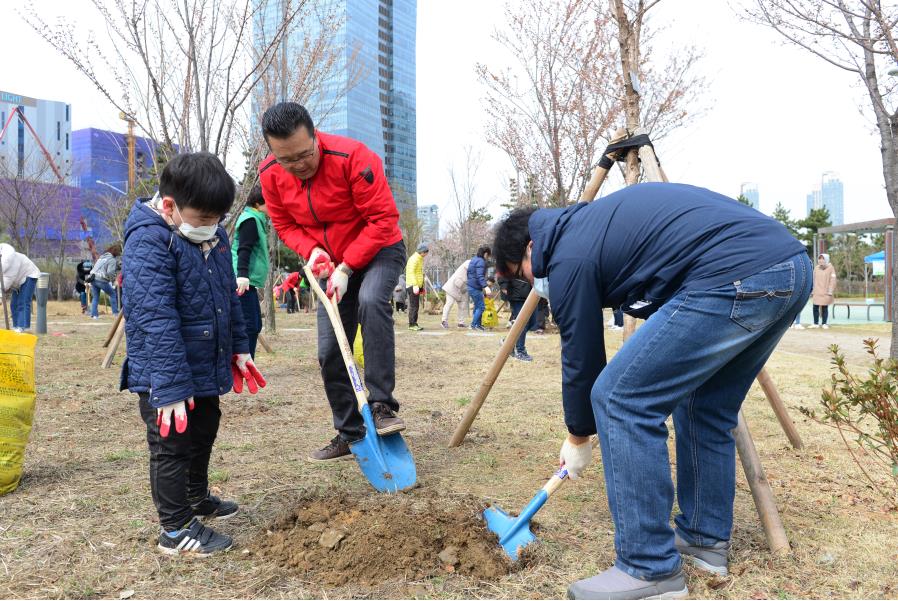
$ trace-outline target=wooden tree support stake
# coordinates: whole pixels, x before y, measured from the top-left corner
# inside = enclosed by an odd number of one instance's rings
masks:
[[[790,546],[787,535],[780,518],[771,489],[743,414],[740,409],[738,416],[738,426],[733,430],[736,446],[749,487],[771,552],[775,554],[784,554],[790,552]]]
[[[259,345],[261,345],[266,352],[273,354],[274,352],[270,345],[268,343],[263,334],[260,332],[257,337],[257,341]]]
[[[765,367],[758,374],[757,379],[781,426],[794,449],[799,449],[803,448],[803,443],[801,438],[794,423],[789,416],[785,404],[779,394],[773,381]]]
[[[117,319],[115,323],[117,324],[112,336],[105,356],[100,366],[105,369],[110,367],[125,334],[125,324],[124,319]],[[119,312],[119,316],[120,318],[123,312]]]
[[[103,348],[107,348],[109,345],[113,337],[118,330],[120,324],[123,318],[123,312],[121,309],[116,316],[111,327],[103,344]]]

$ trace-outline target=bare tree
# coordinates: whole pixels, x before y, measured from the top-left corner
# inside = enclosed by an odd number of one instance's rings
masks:
[[[106,23],[105,33],[90,32],[84,40],[77,34],[73,24],[60,20],[51,25],[34,7],[26,9],[23,18],[46,41],[84,75],[111,104],[134,119],[144,134],[160,143],[171,153],[176,148],[213,152],[226,163],[234,143],[240,143],[241,123],[247,116],[246,104],[265,72],[276,59],[280,45],[299,19],[310,11],[310,0],[281,0],[287,7],[274,32],[260,45],[253,35],[253,23],[262,23],[262,17],[276,0],[89,0],[93,7]]]
[[[66,277],[66,261],[77,249],[77,242],[70,240],[70,235],[78,226],[72,222],[74,205],[75,189],[67,186],[60,186],[58,195],[50,208],[48,218],[55,226],[47,229],[46,247],[46,255],[53,268],[52,274],[56,285],[56,297],[58,301],[63,301],[70,289],[71,280]]]
[[[898,113],[898,78],[885,79],[884,74],[894,70],[898,61],[898,44],[896,40],[896,25],[898,21],[898,6],[878,0],[753,0],[744,12],[749,19],[772,28],[791,43],[811,53],[834,67],[856,75],[867,95],[866,109],[872,111],[879,137],[886,197],[894,213],[898,217]],[[890,357],[898,359],[898,305],[893,306]],[[898,256],[893,255],[893,288],[898,285]]]
[[[622,112],[627,111],[626,98],[620,93],[624,79],[636,81],[636,90],[643,95],[642,104],[635,103],[635,119],[626,119],[642,125],[657,140],[683,124],[696,112],[685,108],[695,100],[703,82],[693,72],[700,53],[693,47],[684,45],[663,64],[648,60],[651,54],[628,56],[626,68],[621,61],[615,7],[599,0],[524,0],[523,5],[506,7],[507,31],[498,31],[492,36],[518,60],[516,66],[496,71],[482,64],[477,66],[478,76],[487,89],[486,105],[492,121],[487,125],[488,141],[507,153],[517,174],[518,188],[526,188],[526,199],[540,206],[561,206],[580,198],[594,166]],[[641,1],[631,8],[639,13],[636,46],[643,34],[643,18],[646,8]]]
[[[493,38],[518,61],[513,67],[491,68],[485,64],[478,64],[476,68],[479,80],[486,88],[485,106],[491,119],[487,126],[487,138],[490,143],[507,153],[519,178],[535,181],[539,188],[540,205],[565,205],[571,196],[578,197],[586,183],[599,144],[616,117],[618,108],[612,88],[615,74],[607,15],[595,9],[595,0],[526,0],[520,5],[507,4],[505,11],[507,28],[494,31]]]
[[[13,245],[19,252],[29,255],[35,247],[35,243],[44,237],[54,209],[59,201],[59,196],[63,187],[57,183],[48,183],[48,179],[56,180],[50,164],[43,156],[29,155],[24,162],[24,171],[19,171],[18,166],[14,167],[7,165],[6,161],[0,160],[0,219],[2,227],[8,234]]]
[[[471,256],[480,242],[476,238],[473,223],[478,212],[484,207],[477,198],[476,185],[477,176],[481,162],[481,157],[468,145],[464,150],[465,159],[461,170],[457,171],[455,166],[451,166],[448,172],[450,183],[451,198],[453,215],[451,227],[459,238],[461,256]]]

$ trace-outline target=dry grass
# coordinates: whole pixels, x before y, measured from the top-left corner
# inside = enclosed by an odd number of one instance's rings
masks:
[[[136,597],[181,598],[284,597],[428,597],[517,598],[561,597],[568,583],[609,566],[613,558],[613,532],[598,466],[585,479],[561,489],[539,515],[541,541],[534,566],[492,582],[479,582],[452,574],[419,582],[388,582],[375,588],[354,586],[331,590],[283,573],[246,550],[278,515],[309,493],[372,494],[353,462],[314,466],[303,458],[333,435],[315,359],[314,321],[306,315],[279,315],[281,334],[271,339],[278,353],[260,356],[258,362],[271,385],[256,397],[227,395],[223,403],[224,417],[212,461],[212,483],[243,506],[241,514],[221,528],[236,538],[237,548],[219,559],[179,562],[154,553],[157,527],[147,482],[147,449],[134,395],[117,392],[119,359],[112,370],[99,370],[109,315],[98,324],[76,314],[76,304],[51,305],[50,332],[64,335],[42,337],[37,353],[39,399],[21,488],[0,500],[0,597],[116,597],[130,589]],[[855,368],[866,361],[860,341],[871,334],[888,340],[888,329],[874,325],[788,333],[769,366],[807,445],[801,452],[790,449],[758,387],[753,388],[744,408],[795,551],[787,559],[770,556],[746,485],[739,480],[730,579],[712,579],[690,570],[689,583],[693,598],[894,597],[898,560],[898,521],[859,479],[835,432],[801,418],[794,406],[815,404],[829,372],[826,346],[834,341],[842,345]],[[516,513],[551,473],[564,430],[560,406],[559,343],[557,336],[531,337],[527,345],[535,360],[533,364],[509,363],[464,445],[450,451],[445,444],[496,352],[500,336],[471,336],[456,330],[443,335],[434,316],[424,316],[425,333],[410,334],[401,322],[397,328],[398,390],[422,486],[450,497],[472,494]]]

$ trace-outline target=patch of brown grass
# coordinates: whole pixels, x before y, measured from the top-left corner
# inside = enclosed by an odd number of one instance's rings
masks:
[[[374,495],[351,460],[322,466],[305,462],[304,456],[334,435],[317,368],[314,331],[289,331],[285,329],[315,329],[313,316],[278,314],[281,335],[269,338],[277,354],[260,353],[257,363],[271,384],[256,397],[228,395],[223,399],[223,419],[212,462],[222,494],[241,503],[242,512],[220,528],[237,539],[235,549],[219,558],[183,562],[158,555],[153,548],[158,529],[147,480],[147,450],[135,396],[117,391],[121,353],[112,370],[98,368],[111,315],[94,322],[81,316],[76,303],[50,304],[50,334],[37,345],[38,407],[20,490],[0,499],[0,597],[117,597],[122,590],[134,590],[134,598],[335,597],[541,598],[563,596],[569,583],[608,567],[613,559],[613,534],[598,463],[582,481],[566,484],[537,516],[541,528],[532,566],[492,581],[452,573],[418,580],[395,580],[380,586],[346,585],[331,588],[281,568],[249,551],[280,514],[309,498],[335,491],[356,497]],[[768,366],[807,446],[799,452],[791,448],[757,386],[752,389],[744,409],[794,549],[791,555],[778,559],[769,553],[744,478],[738,481],[730,578],[719,580],[689,569],[691,596],[714,598],[880,598],[896,596],[898,521],[858,478],[835,433],[800,416],[794,406],[815,404],[829,373],[826,347],[837,341],[856,367],[865,360],[860,340],[874,334],[888,341],[888,333],[856,326],[833,326],[831,330],[789,331]],[[400,315],[397,322],[398,390],[422,488],[453,502],[477,498],[516,513],[552,473],[564,431],[560,402],[559,337],[529,335],[532,365],[510,360],[463,446],[447,450],[446,443],[499,347],[500,336],[474,337],[457,328],[438,336],[410,333]],[[422,316],[425,332],[441,333],[437,316]],[[611,333],[610,350],[617,346],[618,334]]]

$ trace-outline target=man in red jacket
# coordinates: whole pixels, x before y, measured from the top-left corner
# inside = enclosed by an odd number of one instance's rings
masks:
[[[359,141],[317,131],[307,110],[297,103],[283,102],[270,107],[263,116],[261,128],[272,153],[260,164],[259,172],[263,193],[274,228],[283,242],[306,260],[315,276],[326,286],[328,296],[337,298],[343,326],[352,344],[359,322],[364,333],[365,379],[377,432],[382,435],[400,431],[406,426],[395,414],[400,405],[393,396],[395,381],[395,343],[390,297],[405,262],[406,250],[398,224],[399,214],[378,156]],[[327,461],[350,455],[349,443],[364,437],[365,429],[328,315],[321,305],[318,310],[318,357],[325,389],[333,414],[334,426],[339,432],[329,444],[310,455],[311,461]]]

